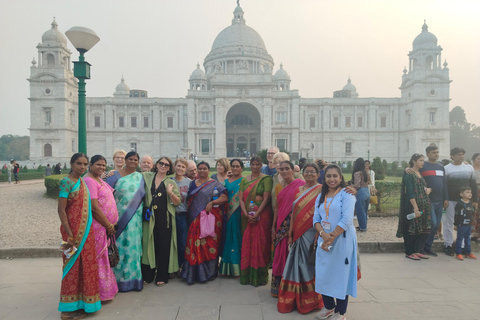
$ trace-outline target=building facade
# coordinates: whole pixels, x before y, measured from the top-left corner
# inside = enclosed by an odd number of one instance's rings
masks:
[[[301,98],[298,90],[290,88],[291,78],[281,64],[274,74],[274,60],[268,53],[261,37],[255,30],[245,24],[243,8],[236,6],[232,24],[220,32],[216,38],[202,68],[199,64],[189,78],[189,88],[185,98],[169,98],[149,97],[145,90],[131,90],[123,78],[111,97],[87,97],[87,138],[89,155],[102,154],[109,158],[115,149],[136,150],[140,155],[149,154],[156,158],[165,155],[170,157],[195,155],[200,159],[212,162],[221,157],[244,156],[275,145],[302,157],[315,158],[320,157],[330,161],[351,161],[369,154],[391,161],[407,161],[413,153],[423,151],[428,144],[435,142],[442,152],[442,157],[448,156],[449,144],[449,70],[445,61],[442,66],[441,47],[425,23],[420,34],[413,40],[413,49],[409,53],[408,68],[404,68],[400,86],[401,96],[392,98],[361,98],[349,78],[343,89],[334,92],[332,97],[318,98]],[[78,88],[71,67],[71,53],[67,47],[67,41],[54,20],[50,30],[44,33],[38,47],[38,63],[32,60],[30,83],[31,118],[30,135],[30,159],[38,161],[55,161],[66,162],[77,149]]]

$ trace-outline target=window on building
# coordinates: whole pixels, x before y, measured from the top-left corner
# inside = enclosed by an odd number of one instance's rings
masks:
[[[435,111],[431,111],[429,114],[429,122],[433,124],[434,122],[435,124],[436,118],[436,113]]]
[[[137,144],[136,142],[132,142],[131,141],[130,146],[131,151],[137,152]]]
[[[251,118],[246,115],[242,114],[238,114],[233,119],[232,118],[231,125],[237,125],[241,126],[248,125],[253,125],[253,120],[252,122]]]
[[[167,117],[167,128],[173,128],[173,117]]]
[[[339,117],[334,117],[333,120],[333,126],[334,128],[338,128],[339,126]]]
[[[363,128],[363,117],[358,117],[357,120],[357,127],[361,128],[362,126]]]
[[[44,145],[44,157],[52,157],[52,145],[47,143],[47,144]]]
[[[75,139],[72,139],[71,142],[71,151],[74,152],[75,152]]]
[[[386,126],[387,118],[386,116],[382,116],[381,118],[380,127],[385,128],[387,125]]]
[[[204,155],[206,155],[210,153],[210,145],[211,140],[209,139],[200,139],[200,143],[201,153]]]
[[[345,145],[345,154],[347,155],[351,155],[352,153],[352,143],[350,142],[346,142]]]
[[[285,123],[286,121],[286,112],[282,112],[284,111],[280,112],[276,112],[276,122],[279,123]]]
[[[314,117],[310,117],[310,128],[315,128],[316,126],[316,120],[315,122],[316,118]]]
[[[201,117],[200,121],[203,123],[209,123],[210,121],[210,112],[201,112]]]
[[[52,123],[51,122],[51,112],[52,111],[49,110],[45,111],[45,122],[48,124]]]
[[[407,125],[411,125],[411,113],[407,113]]]
[[[287,150],[287,139],[276,139],[276,146],[281,150]]]
[[[143,122],[143,126],[144,128],[148,128],[149,126],[149,117],[144,117],[143,120],[144,120]]]
[[[133,116],[132,118],[131,116],[131,126],[132,128],[136,128],[137,126],[137,117]]]
[[[75,125],[75,116],[74,111],[70,111],[70,123],[71,125]]]
[[[94,126],[97,128],[101,127],[100,126],[100,116],[95,116],[94,119]]]
[[[410,147],[409,143],[409,139],[407,139],[406,142],[406,151],[409,151]]]
[[[351,128],[351,117],[346,117],[345,120],[345,127],[349,128],[350,126]]]
[[[118,126],[122,128],[125,126],[124,123],[124,118],[125,117],[121,116],[117,119],[119,119]]]

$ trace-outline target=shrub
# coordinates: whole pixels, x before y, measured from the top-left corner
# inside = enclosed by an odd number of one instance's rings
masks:
[[[380,157],[375,157],[371,166],[371,168],[375,173],[375,180],[384,180],[385,176],[385,169],[381,161]]]
[[[45,178],[44,183],[47,190],[46,192],[46,196],[50,198],[57,199],[59,194],[59,190],[60,182],[65,176],[68,176],[65,174],[62,174],[58,175],[53,175],[46,177]]]
[[[398,212],[401,187],[401,182],[385,181],[376,181],[375,186],[377,190],[377,195],[378,203],[376,206],[376,212],[386,212],[389,208],[397,212]]]
[[[399,162],[395,161],[393,163],[392,161],[391,168],[392,176],[396,176],[397,171],[398,167],[398,163]]]

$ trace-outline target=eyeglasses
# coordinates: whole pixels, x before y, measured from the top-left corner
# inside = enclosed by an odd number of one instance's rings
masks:
[[[304,171],[304,174],[308,174],[307,175],[311,174],[315,174],[318,172],[314,171]]]
[[[170,164],[168,163],[162,162],[158,162],[158,165],[161,167],[170,167]]]

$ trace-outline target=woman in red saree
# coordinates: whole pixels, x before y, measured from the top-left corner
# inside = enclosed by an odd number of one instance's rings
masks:
[[[288,242],[291,247],[285,266],[279,290],[279,296],[277,306],[279,312],[284,313],[292,312],[296,307],[299,313],[304,314],[323,307],[321,295],[315,292],[315,266],[308,264],[308,251],[315,238],[316,231],[313,225],[313,218],[317,196],[321,193],[321,185],[317,183],[320,171],[317,165],[312,163],[307,163],[303,169],[303,175],[307,184],[296,189],[291,221],[288,236]]]
[[[277,205],[274,212],[274,219],[272,227],[272,237],[275,243],[275,250],[272,269],[271,295],[274,297],[278,297],[279,287],[287,258],[288,254],[288,231],[290,226],[290,222],[292,210],[292,205],[295,198],[295,192],[297,188],[304,185],[305,181],[301,179],[295,179],[293,173],[294,166],[292,162],[288,161],[282,161],[278,170],[283,179],[282,183],[276,184],[275,191],[277,201]]]
[[[221,185],[218,181],[209,178],[209,164],[203,161],[198,164],[198,174],[199,178],[191,183],[188,196],[188,221],[189,225],[184,263],[182,268],[181,277],[185,279],[190,284],[196,282],[203,282],[216,279],[218,272],[218,261],[220,246],[220,239],[222,232],[223,211],[222,207],[228,200],[225,187]],[[208,237],[200,239],[200,214],[203,210],[215,216],[215,237]],[[218,199],[212,198],[215,188],[219,193]]]
[[[251,174],[243,179],[240,184],[240,190],[239,195],[242,214],[242,231],[243,235],[241,257],[240,284],[252,284],[253,286],[264,285],[268,284],[268,266],[270,262],[271,240],[270,230],[272,223],[271,207],[270,202],[272,186],[272,179],[270,176],[260,173],[262,165],[262,159],[256,155],[250,161]],[[253,217],[247,213],[253,210],[250,206],[252,201],[257,208]]]
[[[82,319],[86,317],[86,313],[92,313],[100,310],[101,306],[98,279],[98,270],[94,234],[91,228],[92,222],[92,216],[89,192],[85,183],[81,177],[85,172],[88,166],[88,158],[83,153],[77,153],[72,156],[70,163],[72,170],[69,175],[61,180],[58,205],[58,212],[62,225],[60,229],[63,241],[67,242],[62,247],[63,251],[74,247],[78,249],[70,258],[63,254],[63,271],[60,296],[59,311],[61,311],[61,319]]]

